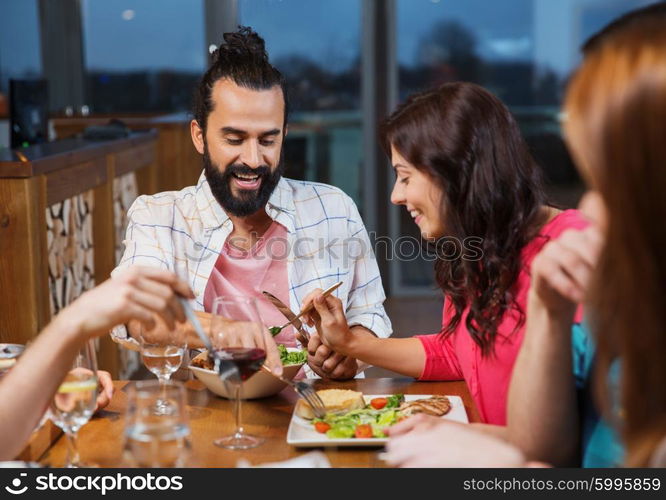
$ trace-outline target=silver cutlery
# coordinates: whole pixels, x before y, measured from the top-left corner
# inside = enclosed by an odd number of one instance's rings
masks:
[[[310,406],[313,410],[314,413],[317,418],[324,418],[326,414],[326,409],[324,403],[311,385],[305,382],[301,381],[296,382],[277,375],[270,370],[266,365],[262,365],[261,369],[292,387]]]
[[[263,291],[262,293],[289,321],[281,326],[273,326],[269,328],[270,331],[273,336],[279,335],[280,331],[290,325],[294,325],[297,329],[304,337],[306,341],[305,346],[309,340],[309,336],[302,327],[302,322],[300,321],[300,317],[309,312],[314,308],[313,302],[297,314],[293,313],[282,301],[267,291]],[[344,283],[340,281],[322,292],[322,297],[327,297]]]

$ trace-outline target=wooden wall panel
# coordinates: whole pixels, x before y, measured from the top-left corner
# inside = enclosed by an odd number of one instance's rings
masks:
[[[46,202],[45,180],[42,176],[31,178],[4,179],[0,184],[0,263],[0,288],[2,295],[0,302],[0,341],[25,344],[35,336],[48,322],[50,318],[48,290],[48,270],[46,258],[45,208]]]
[[[106,176],[109,181],[94,189],[95,209],[93,213],[93,243],[95,251],[95,280],[98,285],[108,279],[115,265],[115,253],[116,239],[114,209],[114,194],[113,190],[115,170],[115,155],[108,155],[106,159]],[[114,378],[118,376],[119,366],[119,346],[108,336],[101,336],[98,341],[98,367],[111,373]]]
[[[154,143],[150,143],[120,152],[115,155],[115,176],[121,176],[154,163],[156,159],[155,145]]]
[[[106,182],[107,178],[106,162],[103,156],[92,161],[79,164],[55,171],[46,175],[47,185],[47,205],[52,205],[63,200],[68,199],[86,190],[91,189]]]

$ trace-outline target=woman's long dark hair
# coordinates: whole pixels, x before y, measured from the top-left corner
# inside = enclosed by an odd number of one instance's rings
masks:
[[[493,354],[499,324],[506,313],[513,308],[519,315],[518,326],[524,323],[525,313],[517,304],[514,286],[522,268],[521,251],[538,232],[544,221],[541,208],[545,203],[541,172],[530,154],[512,115],[499,99],[478,85],[460,82],[445,84],[433,90],[411,96],[383,123],[381,131],[383,145],[390,155],[391,144],[415,167],[427,173],[444,193],[441,210],[447,239],[457,238],[460,243],[471,236],[482,239],[482,257],[478,260],[437,258],[435,265],[436,282],[455,311],[450,323],[443,325],[442,335],[451,335],[463,319],[465,309],[469,306],[469,313],[464,321],[473,339],[480,347],[484,356]]]

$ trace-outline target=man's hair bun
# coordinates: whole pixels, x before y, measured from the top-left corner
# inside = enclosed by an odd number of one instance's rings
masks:
[[[289,105],[285,80],[279,70],[270,64],[264,41],[251,27],[239,26],[237,31],[223,34],[223,41],[219,47],[210,46],[210,50],[214,49],[211,54],[211,64],[199,83],[194,95],[194,117],[205,132],[208,116],[213,108],[213,103],[211,93],[215,82],[221,79],[230,79],[239,86],[254,90],[266,90],[276,86],[281,88],[285,105],[284,123],[286,126]]]
[[[224,41],[214,53],[215,62],[232,60],[238,57],[246,58],[249,57],[256,60],[268,61],[268,56],[265,49],[265,42],[258,34],[249,27],[240,26],[237,32],[224,33],[223,37]]]

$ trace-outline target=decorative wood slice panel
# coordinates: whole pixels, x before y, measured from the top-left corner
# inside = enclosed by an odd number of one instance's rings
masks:
[[[84,292],[94,287],[94,260],[92,240],[92,222],[93,192],[90,190],[83,193],[54,204],[46,209],[47,233],[47,240],[49,244],[48,262],[49,266],[49,282],[51,313],[55,315]]]
[[[132,204],[138,196],[138,190],[136,176],[134,172],[121,176],[115,178],[113,185],[113,199],[114,213],[115,235],[115,254],[116,264],[119,263],[124,251],[124,243],[125,235],[128,224],[127,212]]]

